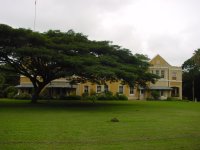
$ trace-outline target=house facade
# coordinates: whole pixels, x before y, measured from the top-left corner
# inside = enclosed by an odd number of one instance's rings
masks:
[[[181,67],[176,67],[172,66],[167,62],[159,55],[155,56],[150,62],[151,66],[149,69],[149,71],[160,76],[161,77],[155,84],[149,83],[147,88],[137,87],[131,87],[128,85],[123,85],[120,81],[118,82],[108,82],[104,85],[100,85],[88,82],[84,83],[79,83],[75,85],[70,85],[70,80],[66,78],[62,78],[54,80],[45,87],[44,91],[49,95],[53,97],[65,96],[72,95],[82,95],[85,93],[89,93],[87,94],[91,95],[95,93],[102,93],[108,91],[112,92],[114,94],[118,93],[119,94],[123,94],[127,96],[129,100],[135,99],[139,99],[144,100],[148,98],[152,98],[151,93],[152,91],[156,91],[159,93],[160,99],[166,99],[169,97],[174,97],[180,99],[182,99],[182,71]],[[31,93],[33,86],[28,78],[24,76],[20,76],[20,85],[16,86],[19,90],[19,94],[20,93],[26,92]]]
[[[160,79],[154,84],[150,83],[149,88],[151,90],[156,90],[159,92],[160,96],[161,99],[165,99],[168,97],[172,97],[180,99],[182,99],[182,68],[180,67],[172,66],[164,59],[159,55],[155,56],[150,62],[151,65],[153,65],[149,68],[150,72],[151,72],[160,76]],[[147,93],[149,94],[148,91]]]

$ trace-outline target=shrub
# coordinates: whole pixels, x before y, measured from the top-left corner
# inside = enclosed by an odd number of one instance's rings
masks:
[[[4,92],[5,92],[7,98],[14,98],[14,96],[18,93],[18,89],[17,88],[13,86],[10,86],[6,88]]]
[[[127,96],[123,95],[118,95],[118,94],[114,96],[108,95],[101,95],[96,98],[99,100],[128,100]]]
[[[40,93],[39,98],[39,99],[46,100],[53,99],[52,96],[49,95],[49,91],[46,89],[45,89]]]
[[[114,96],[113,97],[113,93],[109,91],[108,92],[98,93],[93,92],[90,97],[88,93],[83,93],[82,96],[82,100],[93,100],[91,101],[98,100],[128,100],[128,99],[125,95],[121,95],[117,94]]]
[[[84,93],[83,92],[82,97],[88,97],[89,95],[89,93]]]
[[[96,96],[97,94],[95,91],[91,90],[90,95],[91,96]],[[86,96],[89,96],[88,92]]]
[[[116,99],[119,100],[128,100],[128,97],[123,94],[119,94],[118,91],[115,95]]]
[[[97,101],[97,96],[93,95],[94,96],[89,96],[88,95],[87,100],[90,100],[94,102],[96,99]]]
[[[154,91],[151,92],[152,97],[156,100],[158,100],[160,95],[159,96],[159,92],[154,90]]]
[[[97,100],[108,100],[108,98],[104,95],[99,95],[98,97],[97,95]]]
[[[171,97],[168,97],[167,100],[168,101],[172,101],[175,100]]]
[[[123,95],[118,95],[117,98],[119,100],[128,100],[128,97],[122,94]]]
[[[105,94],[107,96],[113,96],[113,93],[110,91],[106,91]]]
[[[75,95],[71,95],[67,96],[64,96],[59,98],[59,99],[64,100],[81,100],[81,96]]]
[[[153,98],[149,97],[145,100],[150,101],[155,100]]]
[[[5,95],[1,90],[0,92],[0,98],[4,98],[5,96]]]
[[[179,100],[183,101],[182,100],[175,97],[175,98],[173,97],[169,97],[165,100],[170,101],[181,101]],[[187,101],[189,100],[184,100]]]
[[[15,95],[14,98],[16,99],[20,99],[27,100],[31,99],[31,95],[27,93],[20,93],[19,95]]]
[[[81,100],[87,100],[89,96],[89,93],[83,93],[81,97]]]
[[[5,97],[10,98],[14,98],[16,94],[17,93],[12,92],[11,93],[7,93],[7,96]]]
[[[97,100],[117,100],[116,96],[113,96],[113,93],[109,91],[105,92],[104,92],[100,94],[97,96]]]
[[[119,119],[115,118],[113,118],[109,121],[114,122],[119,122]]]

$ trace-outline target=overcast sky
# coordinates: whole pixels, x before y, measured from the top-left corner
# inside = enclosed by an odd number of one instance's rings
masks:
[[[183,62],[192,56],[193,52],[200,47],[200,0],[37,0],[36,30],[42,32],[52,29],[58,29],[62,31],[67,31],[72,28],[76,32],[81,32],[86,35],[92,40],[104,40],[113,41],[113,43],[129,49],[131,50],[133,54],[138,53],[146,54],[151,58],[158,54],[165,58],[171,65],[182,65]],[[7,24],[16,28],[20,27],[33,29],[34,20],[35,0],[0,0],[0,23]]]

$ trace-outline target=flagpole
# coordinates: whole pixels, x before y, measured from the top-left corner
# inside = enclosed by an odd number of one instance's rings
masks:
[[[34,23],[34,30],[35,32],[36,20],[36,8],[37,0],[35,0],[35,10]]]

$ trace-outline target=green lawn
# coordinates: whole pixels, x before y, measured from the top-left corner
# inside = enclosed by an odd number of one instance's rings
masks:
[[[30,104],[29,101],[17,100],[6,100],[0,99],[0,150],[6,150],[8,149],[12,150],[16,149],[23,150],[38,150],[43,149],[52,150],[56,149],[79,150],[114,150],[118,149],[123,150],[200,150],[200,103],[173,101],[120,101],[98,102],[94,104],[91,102],[52,102],[50,103],[44,102],[34,105]],[[115,117],[121,121],[119,122],[111,122],[110,120]]]

